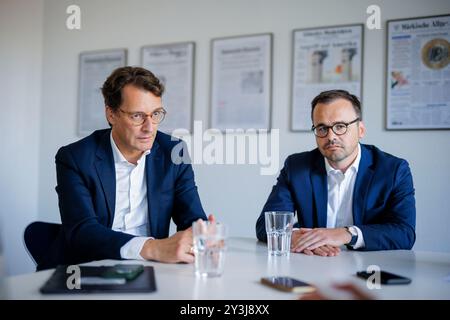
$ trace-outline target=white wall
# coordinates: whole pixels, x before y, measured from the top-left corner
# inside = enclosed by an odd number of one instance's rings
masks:
[[[238,0],[218,1],[211,0],[95,1],[79,0],[75,2],[81,7],[82,29],[71,31],[65,28],[66,7],[76,1],[46,0],[44,4],[42,48],[42,106],[39,122],[21,122],[25,115],[37,115],[37,83],[25,96],[19,84],[13,85],[3,79],[1,88],[10,87],[10,92],[21,93],[20,119],[15,120],[11,103],[1,106],[9,120],[5,126],[24,136],[20,146],[28,146],[25,139],[32,139],[32,148],[22,148],[15,156],[14,163],[24,164],[27,170],[21,177],[33,176],[26,193],[8,190],[14,197],[8,197],[10,204],[1,208],[15,208],[17,215],[22,207],[34,208],[37,198],[40,220],[59,221],[55,183],[54,155],[59,147],[79,139],[76,135],[77,115],[78,55],[81,51],[114,48],[127,48],[129,65],[140,65],[140,49],[143,45],[195,40],[196,46],[194,108],[194,119],[208,123],[209,115],[210,61],[210,39],[218,37],[270,32],[274,34],[273,79],[273,128],[280,128],[280,164],[289,153],[312,149],[315,142],[311,134],[289,132],[291,71],[292,29],[365,22],[367,5],[380,4],[384,30],[365,31],[363,111],[368,132],[364,142],[377,145],[384,150],[409,160],[413,173],[417,196],[417,240],[415,249],[424,250],[450,251],[450,233],[445,229],[450,223],[450,211],[446,205],[446,182],[450,181],[449,160],[450,155],[449,144],[450,131],[384,131],[385,20],[389,19],[450,13],[449,0],[415,1],[397,0],[393,1],[353,0],[346,1],[256,0]],[[277,176],[260,176],[258,166],[213,166],[199,165],[194,168],[202,202],[208,213],[215,213],[219,219],[230,225],[232,235],[254,236],[254,224]],[[28,41],[16,40],[22,45],[39,49],[39,27],[26,35]],[[11,56],[12,64],[23,69],[27,62],[35,62],[40,56],[38,51],[23,58]],[[7,13],[7,26],[16,25],[21,30],[30,24]],[[35,189],[37,159],[39,159],[39,179],[38,198]],[[30,154],[37,155],[32,164],[22,159]],[[10,147],[18,145],[8,140],[5,144]],[[29,220],[28,215],[16,219]],[[9,177],[18,177],[15,173],[9,173]],[[12,186],[22,186],[16,180]],[[34,67],[39,68],[39,60]],[[28,135],[31,127],[32,137]]]
[[[1,0],[0,5],[0,93],[1,99],[0,114],[0,144],[2,149],[0,164],[0,217],[3,221],[1,235],[6,261],[6,274],[17,274],[33,270],[34,266],[23,246],[23,231],[29,222],[38,219],[38,186],[40,131],[40,110],[42,63],[43,0]]]

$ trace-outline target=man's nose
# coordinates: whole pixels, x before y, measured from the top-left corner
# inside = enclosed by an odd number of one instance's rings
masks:
[[[143,124],[142,125],[141,129],[144,131],[149,132],[153,132],[155,128],[155,124],[152,122],[151,117],[147,117]]]
[[[332,129],[333,128],[329,128],[326,136],[327,138],[330,142],[332,141],[336,141],[337,137],[338,137]]]

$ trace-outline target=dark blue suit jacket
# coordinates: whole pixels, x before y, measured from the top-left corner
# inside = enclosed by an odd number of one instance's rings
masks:
[[[408,162],[381,151],[374,146],[361,144],[361,158],[355,183],[353,199],[353,215],[354,225],[360,228],[363,234],[365,245],[364,250],[411,249],[415,241],[415,220],[416,214],[413,182]],[[264,217],[264,211],[295,211],[298,217],[298,223],[300,227],[313,228],[325,228],[327,219],[327,177],[324,160],[319,150],[315,150],[292,155],[288,157],[273,189],[256,224],[256,230],[257,238],[262,241],[267,241]]]
[[[103,259],[120,259],[120,248],[134,236],[111,230],[114,217],[116,184],[114,162],[110,140],[110,129],[96,131],[82,140],[61,148],[56,155],[57,184],[56,189],[59,200],[59,206],[63,228],[60,236],[54,247],[45,266],[40,266],[40,269],[63,263],[75,263]],[[158,239],[168,237],[171,217],[179,230],[187,229],[197,219],[207,219],[202,207],[194,180],[194,175],[191,164],[174,164],[171,160],[172,149],[182,141],[172,141],[169,135],[158,132],[150,154],[146,156],[146,171],[149,231],[151,236]]]

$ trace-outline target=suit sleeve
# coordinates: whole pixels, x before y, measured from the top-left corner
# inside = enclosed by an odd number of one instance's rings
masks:
[[[56,189],[58,196],[60,213],[65,236],[65,240],[68,245],[70,251],[70,255],[77,260],[87,261],[105,259],[121,259],[120,250],[122,246],[134,237],[128,234],[114,231],[100,223],[94,208],[92,194],[88,187],[86,182],[72,155],[70,149],[63,147],[58,152],[55,158],[57,177],[57,184]]]
[[[398,167],[395,177],[394,185],[383,212],[373,223],[365,225],[358,225],[362,232],[364,237],[365,246],[362,250],[378,250],[411,249],[413,246],[416,238],[415,231],[415,227],[416,213],[414,191],[412,175],[408,163],[403,159]]]
[[[276,185],[273,187],[271,192],[256,223],[256,236],[260,241],[267,242],[267,237],[265,225],[265,217],[264,213],[267,211],[289,211],[293,212],[295,211],[291,193],[290,189],[289,168],[289,156],[286,160],[283,168],[278,176]]]
[[[177,231],[189,228],[193,222],[199,219],[206,220],[207,218],[202,206],[195,181],[194,174],[189,156],[187,153],[187,147],[185,143],[181,141],[182,145],[180,155],[184,160],[179,164],[177,166],[175,181],[175,194],[173,215],[172,217],[177,227]]]

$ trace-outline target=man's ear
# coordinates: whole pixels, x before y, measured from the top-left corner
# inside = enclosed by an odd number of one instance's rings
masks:
[[[116,115],[112,108],[108,106],[105,106],[105,114],[107,122],[112,126],[115,123],[116,119]]]
[[[365,135],[366,129],[364,123],[365,122],[360,121],[359,124],[358,129],[359,139],[362,139]]]

